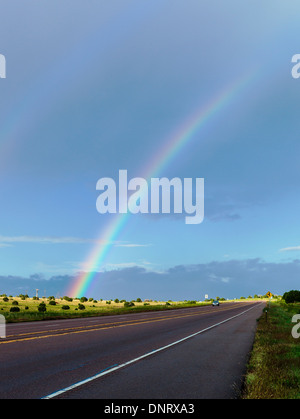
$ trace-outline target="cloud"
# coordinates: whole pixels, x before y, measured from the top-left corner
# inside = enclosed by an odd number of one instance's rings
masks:
[[[103,245],[112,244],[118,247],[126,247],[130,248],[139,247],[147,247],[151,245],[149,244],[124,243],[117,241],[113,242],[109,242],[105,240],[88,238],[70,237],[43,236],[4,236],[0,235],[0,247],[9,247],[15,243],[21,243],[44,244],[92,244]]]
[[[108,263],[103,266],[101,270],[101,272],[114,271],[119,271],[123,269],[132,268],[141,268],[147,271],[158,273],[162,271],[157,271],[155,268],[155,264],[145,260],[139,260],[141,261],[134,262],[114,263]]]
[[[139,244],[131,243],[127,243],[125,244],[117,244],[114,246],[119,247],[133,248],[138,247],[148,247],[152,245],[150,244]]]
[[[294,247],[289,247],[283,248],[278,251],[282,252],[297,251],[299,251],[300,250],[300,246],[292,246]]]
[[[201,264],[175,266],[159,273],[141,266],[130,267],[96,274],[93,288],[96,293],[104,294],[106,298],[113,298],[116,292],[122,298],[134,298],[136,294],[142,298],[183,300],[188,299],[204,299],[205,293],[212,297],[237,298],[243,296],[258,294],[265,294],[268,290],[275,294],[283,294],[286,290],[299,288],[300,261],[296,260],[288,263],[273,263],[257,258],[253,259],[220,261]]]
[[[158,272],[148,266],[142,266],[121,264],[117,266],[112,266],[113,269],[102,272],[95,272],[92,295],[85,295],[96,299],[117,298],[133,299],[138,297],[159,300],[177,300],[192,299],[203,300],[206,293],[213,298],[217,296],[227,298],[235,298],[257,294],[264,294],[268,291],[281,295],[286,291],[299,288],[300,266],[300,260],[279,263],[269,262],[258,258],[253,259],[218,261],[189,265],[180,265]],[[41,274],[34,274],[28,277],[0,276],[0,292],[15,295],[25,291],[30,295],[35,295],[35,288],[45,291],[46,295],[65,295],[66,291],[75,279],[75,275],[56,274],[50,278],[46,278]]]
[[[65,237],[43,236],[0,236],[0,246],[6,245],[9,243],[26,243],[49,244],[73,244],[94,243],[101,243],[101,240],[90,239],[74,237]],[[105,244],[104,240],[102,244]]]

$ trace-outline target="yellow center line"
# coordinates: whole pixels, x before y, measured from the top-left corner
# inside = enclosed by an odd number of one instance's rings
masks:
[[[34,336],[25,338],[21,338],[10,340],[6,340],[0,341],[0,345],[3,344],[13,343],[39,339],[43,339],[53,337],[69,335],[73,334],[84,333],[102,330],[106,330],[119,327],[123,327],[162,321],[182,318],[196,316],[201,316],[205,315],[209,313],[209,311],[204,311],[206,312],[187,314],[176,316],[163,317],[158,319],[156,318],[151,318],[145,321],[139,320],[139,319],[120,322],[115,322],[112,324],[109,323],[97,325],[101,327],[95,327],[95,325],[89,326],[81,326],[76,328],[58,329],[48,331],[53,334],[49,334],[41,336]],[[35,332],[17,335],[13,335],[6,337],[8,338],[24,336],[45,333],[45,330],[40,332]],[[218,312],[231,310],[234,308],[238,308],[245,304],[241,303],[232,307],[219,309]],[[83,330],[78,330],[78,329],[86,328]],[[217,311],[212,311],[210,312],[214,313]],[[64,332],[62,333],[56,333],[57,332]]]
[[[141,319],[136,319],[134,320],[129,320],[116,322],[106,323],[95,325],[89,325],[91,326],[86,325],[67,328],[61,329],[62,328],[58,329],[49,330],[48,333],[64,332],[66,331],[92,328],[96,326],[110,326],[113,324],[117,325],[119,324],[132,323],[132,321],[139,322],[143,320]],[[205,312],[200,312],[189,314],[180,314],[179,316],[171,315],[173,316],[162,317],[162,319],[176,318],[189,316],[196,315],[200,315],[205,314],[209,312],[209,310],[205,310]],[[12,335],[8,335],[7,338],[11,338],[25,336],[45,333],[45,330],[41,330],[43,331],[30,332]],[[222,311],[231,309],[233,308],[232,306],[228,308],[220,308],[219,311]],[[158,317],[149,318],[148,320],[156,320],[157,318]],[[238,304],[233,307],[236,308],[242,305],[242,304]],[[209,307],[211,306],[206,306]]]

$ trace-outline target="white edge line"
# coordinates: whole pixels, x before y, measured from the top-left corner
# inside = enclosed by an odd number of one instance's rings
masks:
[[[100,378],[115,371],[125,367],[140,360],[173,346],[207,331],[229,321],[244,314],[249,311],[258,306],[256,303],[254,306],[236,315],[222,321],[199,331],[186,337],[167,345],[147,353],[132,360],[128,361],[124,363],[108,369],[86,379],[76,383],[70,386],[42,398],[43,399],[51,399],[58,396],[71,390],[79,387],[85,384]]]

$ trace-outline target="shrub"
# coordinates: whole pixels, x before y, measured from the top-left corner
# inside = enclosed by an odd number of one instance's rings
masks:
[[[13,302],[12,300],[12,305],[18,306],[16,305],[18,305],[18,301],[14,300]]]
[[[72,302],[73,300],[71,297],[65,296],[63,298],[65,301]]]
[[[49,305],[56,305],[57,304],[56,301],[52,300],[50,300],[49,303]]]
[[[287,304],[296,302],[300,302],[300,291],[296,290],[292,290],[288,292],[285,292],[282,298],[284,299]]]
[[[80,302],[84,303],[82,302],[86,302],[89,300],[85,297],[81,297],[80,300]]]
[[[4,297],[3,300],[4,302],[8,302],[9,300],[9,298],[8,297]]]
[[[43,302],[39,304],[38,309],[39,312],[46,312],[46,304]]]
[[[20,308],[16,306],[14,306],[10,308],[10,312],[20,312]]]
[[[124,301],[124,307],[131,307],[136,305],[132,302],[130,302],[126,301],[125,303]]]
[[[82,304],[78,304],[78,309],[81,310],[85,310],[85,306]]]
[[[70,308],[71,307],[67,305],[63,305],[62,308],[64,310],[69,310]]]

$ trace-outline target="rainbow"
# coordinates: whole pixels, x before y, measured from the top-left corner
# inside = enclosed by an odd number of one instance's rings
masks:
[[[234,82],[221,92],[212,100],[189,117],[179,129],[165,141],[159,151],[149,163],[143,177],[147,179],[154,177],[165,168],[171,161],[206,123],[209,120],[220,112],[225,106],[230,104],[231,102],[243,88],[247,86],[254,77],[253,71],[251,73]],[[116,239],[126,224],[131,213],[127,212],[126,214],[118,214],[101,234],[101,243],[95,245],[92,251],[86,261],[84,271],[79,274],[72,282],[66,294],[73,297],[80,297],[87,294],[107,254],[114,244]]]

